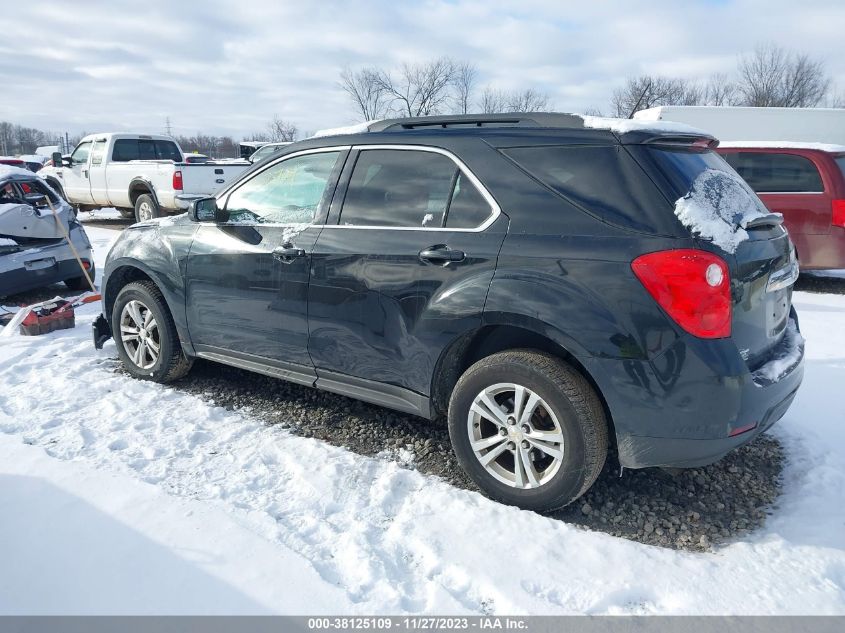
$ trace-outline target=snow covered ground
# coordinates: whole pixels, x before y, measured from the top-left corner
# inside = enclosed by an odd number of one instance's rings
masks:
[[[784,496],[764,528],[745,539],[703,554],[665,550],[575,528],[556,520],[506,507],[382,459],[372,459],[270,426],[168,387],[136,381],[117,373],[113,342],[98,353],[91,344],[89,324],[99,309],[95,304],[79,310],[77,328],[44,336],[0,338],[0,613],[453,613],[462,612],[512,614],[567,613],[845,614],[845,418],[839,394],[845,379],[845,296],[796,293],[795,299],[808,352],[805,383],[788,415],[774,429],[784,442],[788,457]],[[114,231],[89,227],[99,270]]]

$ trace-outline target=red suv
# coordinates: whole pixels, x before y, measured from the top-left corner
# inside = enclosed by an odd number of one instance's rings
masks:
[[[749,184],[770,210],[782,214],[798,255],[802,269],[845,269],[845,146],[808,143],[778,142],[728,142],[717,148],[726,160]]]

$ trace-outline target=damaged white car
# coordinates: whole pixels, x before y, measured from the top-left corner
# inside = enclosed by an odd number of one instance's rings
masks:
[[[79,290],[89,286],[69,243],[69,239],[92,280],[95,274],[91,245],[82,225],[77,221],[74,210],[53,190],[33,172],[19,168],[0,165],[0,297],[10,295],[63,281],[70,289]]]

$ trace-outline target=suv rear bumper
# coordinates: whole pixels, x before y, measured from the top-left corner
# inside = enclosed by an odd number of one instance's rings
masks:
[[[669,352],[675,360],[668,362],[597,359],[592,369],[607,402],[615,425],[619,461],[624,468],[665,467],[697,467],[716,462],[732,450],[747,443],[768,429],[787,412],[803,379],[804,343],[791,366],[775,381],[757,382],[749,370],[739,375],[727,369],[737,367],[736,359],[725,355],[731,339],[725,339],[714,352],[703,356],[695,353],[704,341],[678,341]],[[789,317],[798,329],[794,311]],[[720,371],[719,363],[727,365]]]

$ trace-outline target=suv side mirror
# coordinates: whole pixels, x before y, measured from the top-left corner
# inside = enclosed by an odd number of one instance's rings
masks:
[[[219,211],[214,197],[208,198],[202,198],[192,201],[188,211],[190,219],[196,222],[218,221]]]

